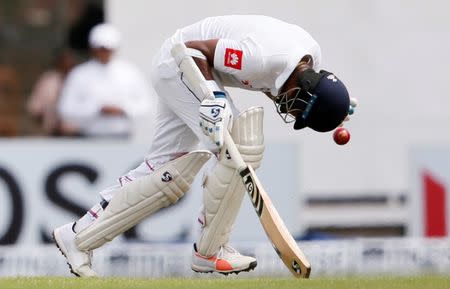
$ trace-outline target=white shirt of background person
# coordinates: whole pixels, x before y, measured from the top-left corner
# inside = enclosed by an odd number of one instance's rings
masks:
[[[63,134],[69,135],[126,137],[131,135],[136,122],[150,112],[150,97],[148,84],[141,72],[132,64],[116,58],[114,54],[120,45],[120,35],[117,29],[111,25],[103,23],[94,27],[89,34],[89,43],[91,50],[92,58],[88,61],[77,66],[70,72],[63,87],[58,108],[62,123]]]

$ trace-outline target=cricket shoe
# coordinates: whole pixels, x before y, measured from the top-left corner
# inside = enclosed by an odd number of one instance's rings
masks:
[[[62,254],[66,259],[70,269],[70,272],[79,277],[96,277],[97,273],[91,269],[92,263],[92,251],[88,252],[84,252],[79,250],[76,245],[75,240],[76,233],[72,230],[75,223],[70,223],[57,228],[53,232],[53,238],[57,246]]]
[[[215,255],[208,257],[203,256],[197,252],[196,244],[194,244],[194,248],[192,258],[192,262],[191,267],[193,271],[200,273],[208,273],[217,272],[226,275],[233,273],[237,274],[240,272],[253,270],[257,266],[257,262],[255,258],[248,256],[241,255],[237,250],[228,245],[221,246],[219,250]]]

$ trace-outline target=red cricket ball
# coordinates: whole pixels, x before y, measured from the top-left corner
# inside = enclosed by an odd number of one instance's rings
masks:
[[[333,134],[333,138],[336,144],[340,145],[344,145],[348,143],[350,139],[350,135],[349,131],[345,128],[344,127],[340,127],[336,129]]]

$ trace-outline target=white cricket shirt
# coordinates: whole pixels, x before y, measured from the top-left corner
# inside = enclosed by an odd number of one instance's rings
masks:
[[[241,87],[245,89],[269,92],[273,95],[277,95],[279,90],[304,55],[312,55],[314,62],[314,69],[318,69],[321,61],[321,54],[320,47],[310,34],[298,26],[281,21],[267,16],[257,15],[231,15],[227,16],[211,17],[179,30],[164,45],[163,52],[161,56],[162,62],[170,57],[170,48],[175,43],[197,40],[220,39],[216,47],[214,63],[214,68],[219,75],[220,79],[225,86]]]

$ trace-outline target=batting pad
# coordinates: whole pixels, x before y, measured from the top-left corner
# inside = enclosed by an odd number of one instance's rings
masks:
[[[219,161],[208,176],[205,178],[203,198],[204,206],[203,213],[204,226],[197,247],[198,252],[204,256],[211,256],[215,254],[221,246],[227,243],[234,223],[240,208],[245,191],[244,185],[234,162],[230,158],[226,150],[222,149]],[[245,162],[255,168],[259,167],[263,156],[264,148],[263,125],[263,109],[260,107],[253,107],[242,113],[234,121],[231,134]]]
[[[210,151],[194,151],[167,163],[151,174],[137,179],[131,182],[126,184],[117,191],[101,216],[97,219],[89,226],[76,235],[75,241],[79,249],[83,251],[87,251],[95,249],[110,241],[120,234],[129,229],[153,213],[178,201],[189,189],[195,177],[203,165],[207,162],[211,155]]]
[[[262,107],[251,107],[239,115],[233,123],[231,135],[244,161],[254,169],[256,170],[260,165],[263,157],[263,153],[265,148],[264,144],[263,123],[264,112]]]

